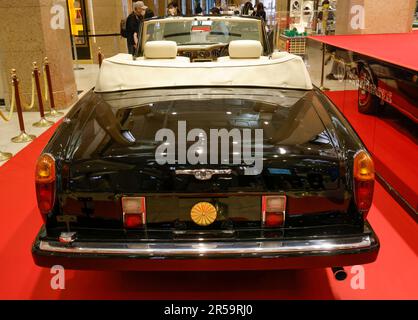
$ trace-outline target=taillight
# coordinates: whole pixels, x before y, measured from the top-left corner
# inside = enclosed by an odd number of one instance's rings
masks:
[[[286,200],[286,196],[262,196],[262,221],[264,227],[279,227],[284,225],[285,220]]]
[[[123,221],[125,228],[138,228],[143,227],[146,223],[146,204],[145,197],[122,197]]]
[[[49,213],[52,209],[54,205],[55,197],[55,182],[56,178],[55,165],[55,160],[52,155],[48,154],[42,154],[38,159],[37,164],[36,162],[35,181],[38,207],[45,220],[45,215]]]
[[[359,151],[354,158],[353,174],[354,180],[354,190],[355,202],[358,209],[361,214],[366,217],[372,203],[373,197],[375,174],[373,161],[367,152],[363,151]]]

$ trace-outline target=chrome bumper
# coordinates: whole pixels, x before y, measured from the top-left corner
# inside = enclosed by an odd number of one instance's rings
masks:
[[[44,227],[40,231],[32,247],[32,255],[37,266],[50,267],[58,264],[70,269],[101,269],[147,271],[206,271],[267,270],[338,266],[345,266],[369,263],[376,260],[380,245],[377,237],[367,221],[364,226],[364,233],[356,235],[325,237],[312,236],[305,239],[289,239],[246,241],[241,241],[185,242],[137,242],[85,241],[75,238],[73,242],[65,244],[53,239],[47,239]]]
[[[41,240],[39,243],[39,250],[44,252],[84,255],[132,255],[142,257],[154,258],[159,257],[203,257],[244,256],[248,257],[255,256],[271,256],[315,254],[338,254],[347,251],[366,249],[371,247],[375,241],[370,235],[362,235],[343,238],[331,239],[297,240],[275,241],[253,241],[249,242],[239,241],[235,242],[175,243],[131,243],[75,242],[65,245],[55,241],[47,241]]]

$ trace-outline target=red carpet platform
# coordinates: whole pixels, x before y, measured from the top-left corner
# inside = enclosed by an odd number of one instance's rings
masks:
[[[18,154],[0,169],[0,212],[2,221],[0,228],[0,299],[195,299],[418,299],[418,226],[413,220],[388,194],[381,186],[377,184],[373,206],[369,214],[370,220],[381,241],[381,252],[376,262],[365,266],[365,289],[352,289],[350,285],[352,275],[347,267],[348,277],[345,282],[336,282],[329,269],[318,269],[293,271],[221,272],[210,273],[206,272],[164,272],[160,273],[73,271],[66,271],[66,290],[52,290],[50,286],[51,277],[50,270],[37,267],[33,264],[30,250],[32,241],[41,225],[41,219],[36,207],[33,178],[35,160],[56,128],[52,128]]]
[[[407,68],[418,71],[418,31],[414,31],[414,32],[402,34],[353,35],[319,36],[313,36],[309,38],[326,44],[355,52],[374,58]]]
[[[418,174],[418,130],[416,125],[404,117],[397,115],[393,107],[388,106],[383,116],[376,117],[357,114],[357,91],[336,91],[329,93],[329,97],[334,101],[349,120],[368,148],[373,153],[377,170],[381,177],[387,181],[406,202],[411,211],[418,211]],[[325,36],[313,36],[309,39],[354,52],[399,66],[418,71],[418,30],[410,33],[395,34],[349,35]]]

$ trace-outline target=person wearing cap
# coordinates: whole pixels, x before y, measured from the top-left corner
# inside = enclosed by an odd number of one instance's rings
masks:
[[[127,45],[129,54],[134,54],[138,46],[138,33],[140,29],[140,25],[143,19],[153,17],[154,14],[153,11],[146,6],[143,1],[138,1],[133,3],[133,12],[129,15],[127,19],[126,23]]]

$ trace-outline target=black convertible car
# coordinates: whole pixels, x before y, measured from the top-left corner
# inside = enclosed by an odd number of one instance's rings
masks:
[[[158,39],[145,44],[143,56],[134,59],[126,54],[104,60],[96,88],[85,96],[74,106],[43,151],[36,166],[36,187],[39,209],[45,223],[36,238],[32,250],[35,263],[47,267],[58,264],[76,269],[167,270],[226,270],[337,267],[374,262],[378,254],[379,242],[366,218],[373,199],[374,171],[372,159],[352,128],[329,100],[317,89],[312,87],[302,60],[298,57],[285,53],[263,56],[263,45],[255,39],[230,40],[226,51],[229,56],[207,55],[212,61],[194,61],[188,56],[179,56],[175,42]],[[199,38],[211,30],[211,26],[199,29]],[[227,20],[239,24],[241,18],[231,17]]]

